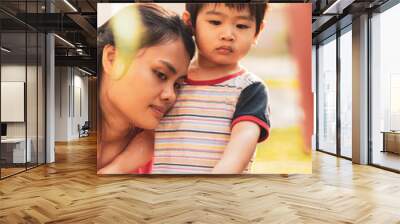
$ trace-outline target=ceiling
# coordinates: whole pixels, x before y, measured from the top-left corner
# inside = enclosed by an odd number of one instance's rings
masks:
[[[313,38],[313,44],[316,44],[327,38],[333,34],[347,26],[351,24],[353,17],[356,17],[363,13],[374,10],[390,0],[312,0],[313,8],[313,22],[312,26]]]
[[[47,7],[45,0],[0,0],[0,23],[2,32],[7,34],[3,35],[4,41],[1,43],[8,43],[8,47],[15,48],[15,54],[27,55],[24,51],[25,41],[24,35],[25,31],[54,32],[59,36],[55,40],[56,65],[81,66],[96,73],[96,43],[97,3],[102,2],[111,2],[113,1],[87,0],[47,0]],[[313,43],[316,43],[327,36],[331,35],[336,31],[337,27],[348,25],[352,21],[351,17],[367,10],[375,8],[386,2],[387,0],[290,0],[283,1],[276,0],[270,0],[270,2],[312,3]],[[27,52],[29,54],[34,51],[35,43],[28,44]],[[32,37],[28,37],[28,43]]]
[[[96,68],[96,29],[97,17],[96,13],[98,1],[94,0],[48,0],[46,6],[46,1],[42,0],[0,0],[0,22],[2,33],[2,45],[13,50],[7,54],[8,61],[14,61],[23,60],[25,56],[29,59],[36,55],[37,44],[41,50],[42,45],[36,43],[36,33],[53,32],[58,35],[55,38],[55,45],[56,65],[79,66],[95,74]],[[29,32],[35,33],[35,35],[29,34]],[[24,35],[27,30],[27,36]]]

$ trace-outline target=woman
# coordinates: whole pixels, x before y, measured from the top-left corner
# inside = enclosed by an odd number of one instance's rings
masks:
[[[132,171],[128,173],[148,173],[152,154],[148,149],[152,142],[153,131],[157,126],[160,120],[166,112],[175,102],[177,89],[185,77],[189,63],[194,54],[195,46],[190,33],[178,16],[154,4],[136,4],[125,8],[98,29],[98,61],[101,74],[99,81],[100,91],[99,97],[100,107],[98,143],[98,165],[99,173],[114,173],[112,167],[105,170],[105,166],[115,159],[117,155],[128,151],[132,152],[126,155],[132,156],[132,162],[137,163],[136,168],[148,164],[144,168],[138,171]],[[116,36],[113,31],[111,22],[119,16],[126,14],[129,10],[138,12],[143,29],[141,33],[137,49],[131,53],[132,57],[128,57],[129,61],[121,77],[117,73],[121,71],[121,57],[126,57],[126,48],[116,48],[115,43]]]

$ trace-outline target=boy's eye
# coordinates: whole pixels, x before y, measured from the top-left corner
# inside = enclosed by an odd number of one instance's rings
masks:
[[[208,22],[213,25],[219,25],[222,23],[220,21],[216,20],[209,20]]]
[[[159,79],[165,81],[163,80],[167,80],[167,75],[157,70],[153,70],[153,72]]]
[[[247,29],[250,27],[248,25],[240,24],[239,25],[238,23],[237,28],[242,29]]]

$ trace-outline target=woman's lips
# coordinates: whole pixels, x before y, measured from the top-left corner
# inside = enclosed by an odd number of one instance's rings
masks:
[[[166,111],[165,107],[154,105],[152,105],[150,106],[152,110],[156,116],[156,117],[161,118],[163,117]]]

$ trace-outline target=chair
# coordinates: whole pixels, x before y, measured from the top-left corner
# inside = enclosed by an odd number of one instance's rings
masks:
[[[78,125],[79,134],[79,138],[82,137],[87,137],[89,134],[90,125],[89,121],[85,121],[85,122],[80,128],[80,125]]]

